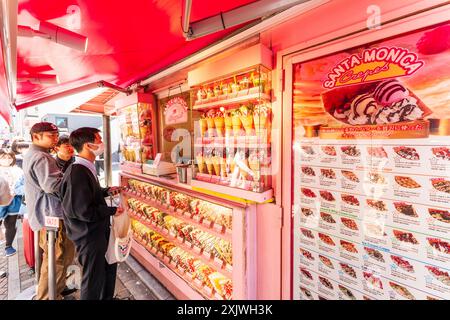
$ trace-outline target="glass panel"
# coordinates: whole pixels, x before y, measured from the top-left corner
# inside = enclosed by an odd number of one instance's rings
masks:
[[[121,162],[137,163],[141,163],[141,151],[140,136],[139,121],[137,109],[137,104],[118,110],[118,114],[119,122],[121,133],[121,140],[120,144],[121,152]]]
[[[139,128],[142,147],[141,157],[142,163],[146,164],[151,162],[148,160],[153,160],[156,152],[155,147],[155,137],[154,126],[153,122],[155,121],[154,111],[153,113],[152,105],[148,103],[138,103],[139,123]]]
[[[271,143],[270,139],[272,115],[271,110],[271,92],[270,71],[262,66],[256,66],[241,72],[211,81],[194,88],[191,92],[191,97],[193,108],[194,130],[194,162],[197,166],[197,172],[193,177],[197,180],[259,192],[271,189]]]
[[[232,281],[233,269],[232,229],[233,219],[233,210],[229,208],[169,189],[134,179],[123,178],[122,185],[126,188],[123,193],[123,202],[131,219],[133,237],[137,243],[143,247],[163,264],[184,280],[195,290],[207,299],[230,300],[233,296],[233,285]]]
[[[294,252],[294,298],[300,299],[450,299],[450,223],[450,126],[450,48],[448,44],[450,24],[445,24],[301,63],[293,66],[293,170]]]

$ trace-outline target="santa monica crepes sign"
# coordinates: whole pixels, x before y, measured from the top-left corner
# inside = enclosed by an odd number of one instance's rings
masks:
[[[338,63],[327,76],[327,80],[323,81],[323,87],[329,89],[336,87],[381,80],[384,79],[411,75],[423,66],[424,62],[419,59],[416,53],[411,52],[407,49],[395,47],[380,47],[367,49],[359,54],[354,54]]]
[[[172,124],[186,123],[188,119],[188,112],[187,103],[183,98],[179,97],[175,97],[167,102],[164,112],[165,118],[165,123],[169,125]]]

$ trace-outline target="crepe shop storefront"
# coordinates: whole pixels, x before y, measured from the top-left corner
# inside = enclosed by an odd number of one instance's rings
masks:
[[[283,206],[285,211],[291,208],[292,216],[285,217],[283,270],[292,277],[283,279],[283,297],[296,299],[367,300],[450,300],[450,23],[442,19],[442,11],[438,14],[431,14],[411,20],[402,20],[375,31],[369,31],[315,48],[284,55],[282,65],[285,71],[285,90],[283,94],[284,125],[292,124],[292,133],[285,135],[283,155],[292,158],[292,166],[284,168]]]

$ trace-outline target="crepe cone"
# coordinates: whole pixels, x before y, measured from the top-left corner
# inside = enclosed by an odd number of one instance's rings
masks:
[[[196,157],[198,165],[199,172],[202,173],[203,173],[205,169],[205,165],[204,161],[203,156],[200,155]]]
[[[266,129],[268,129],[267,120],[267,116],[261,115],[254,115],[254,116],[255,134],[258,135],[265,132],[263,131]]]
[[[228,137],[232,135],[232,127],[233,129],[232,117],[224,117],[225,129],[225,136]]]
[[[234,136],[238,136],[240,132],[242,125],[241,121],[240,116],[233,116],[232,119],[232,123]]]
[[[216,176],[220,176],[220,157],[216,156],[214,156],[213,158],[212,156],[212,161],[214,168],[215,174]]]
[[[247,115],[249,116],[241,116],[241,118],[240,118],[245,130],[247,135],[251,135],[253,127],[253,116],[251,115]]]
[[[224,118],[222,117],[217,117],[213,119],[215,120],[214,121],[217,132],[218,137],[223,137],[224,135]]]
[[[254,160],[250,160],[249,163],[249,167],[252,171],[257,172],[261,171],[260,170],[260,166],[261,168],[259,160],[255,159]]]
[[[214,122],[214,118],[207,118],[206,121],[207,119],[208,133],[209,137],[212,137],[214,132],[215,126]]]
[[[231,173],[233,173],[235,168],[235,162],[233,158],[230,163],[230,169]]]
[[[202,137],[204,137],[204,135],[207,130],[207,120],[205,119],[201,119],[199,120],[200,126],[200,132]]]
[[[214,170],[213,165],[212,158],[210,157],[205,157],[204,159],[206,164],[208,173],[211,175],[213,174],[213,168]]]
[[[226,162],[222,159],[221,163],[220,164],[220,171],[221,171],[220,173],[221,177],[225,177],[227,176],[226,169]]]
[[[246,171],[241,168],[240,167],[240,172],[241,176],[245,179],[243,180],[246,180],[248,175],[247,171]],[[244,165],[248,167],[248,160],[246,159],[242,162],[244,162]]]

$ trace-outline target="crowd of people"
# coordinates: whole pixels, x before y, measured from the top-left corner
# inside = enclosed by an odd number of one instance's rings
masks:
[[[104,148],[100,131],[95,128],[83,127],[74,131],[68,136],[59,136],[58,128],[54,124],[47,122],[39,122],[30,129],[31,144],[16,139],[10,147],[4,145],[0,152],[0,224],[4,225],[5,256],[10,256],[16,253],[13,243],[16,233],[17,218],[26,213],[32,231],[39,233],[39,245],[43,252],[36,300],[49,300],[48,273],[48,248],[45,216],[56,217],[60,220],[55,243],[56,277],[56,294],[58,299],[72,292],[65,286],[67,269],[77,260],[82,272],[80,295],[81,300],[113,300],[117,265],[108,263],[105,258],[110,234],[111,217],[120,215],[124,210],[120,207],[111,207],[106,204],[105,197],[117,195],[120,191],[119,187],[102,188],[99,182],[94,159],[103,154]]]

